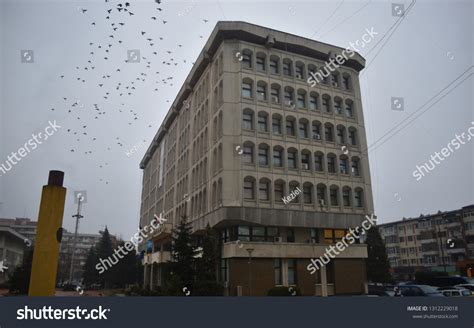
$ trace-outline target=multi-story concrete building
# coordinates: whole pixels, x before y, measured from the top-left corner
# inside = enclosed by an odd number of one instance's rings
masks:
[[[402,279],[413,278],[415,271],[444,271],[450,273],[459,273],[466,274],[466,269],[474,266],[470,260],[474,259],[474,205],[469,205],[460,209],[427,215],[421,215],[416,218],[405,218],[399,221],[379,225],[379,230],[385,241],[388,257],[394,273]]]
[[[321,256],[327,246],[340,240],[349,229],[360,225],[366,214],[373,213],[373,208],[366,137],[358,75],[366,61],[357,53],[319,84],[311,86],[306,79],[322,68],[332,55],[342,53],[342,48],[255,25],[241,22],[218,22],[172,105],[140,165],[143,170],[143,181],[140,226],[147,226],[156,214],[163,213],[167,223],[143,245],[153,245],[144,259],[146,286],[164,285],[168,274],[166,264],[170,257],[171,228],[177,224],[182,216],[188,216],[195,234],[199,234],[208,224],[220,232],[221,240],[221,255],[219,275],[228,295],[265,295],[273,286],[298,286],[304,295],[322,295],[363,293],[366,280],[366,245],[355,244],[312,276],[307,269],[310,259]],[[298,189],[302,192],[287,203],[283,198]]]

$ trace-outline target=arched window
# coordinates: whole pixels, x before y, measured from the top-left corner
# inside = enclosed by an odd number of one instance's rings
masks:
[[[324,206],[327,204],[326,195],[326,185],[319,183],[317,186],[317,197],[318,203],[320,206]]]
[[[311,153],[309,150],[305,149],[301,151],[301,169],[304,170],[311,170]]]
[[[282,134],[282,119],[281,115],[277,114],[273,114],[272,117],[272,130],[273,134],[280,135]]]
[[[295,118],[291,116],[287,116],[286,121],[286,134],[289,136],[296,136],[295,125],[296,125]]]
[[[331,85],[334,87],[339,87],[340,84],[339,81],[340,74],[338,72],[334,72],[332,73],[331,74]]]
[[[336,155],[331,153],[330,152],[327,156],[327,169],[328,173],[336,173]]]
[[[320,151],[318,151],[314,153],[314,170],[317,172],[323,172],[324,170],[324,154]]]
[[[261,132],[268,132],[268,115],[266,112],[262,111],[258,113],[258,131]]]
[[[254,145],[252,142],[248,141],[244,143],[242,158],[243,162],[249,164],[254,164]]]
[[[247,78],[244,78],[242,82],[242,97],[247,98],[253,98],[253,82],[251,79]]]
[[[222,182],[222,178],[219,178],[217,188],[218,202],[218,206],[220,206],[222,205],[223,195]]]
[[[359,187],[355,189],[354,197],[355,201],[355,206],[360,208],[363,207],[364,207],[363,190]]]
[[[321,122],[317,121],[313,121],[312,124],[312,139],[315,140],[320,141],[322,140],[321,133]]]
[[[276,167],[283,167],[284,163],[283,159],[284,153],[283,148],[280,146],[274,146],[273,151],[273,166]]]
[[[357,130],[353,127],[349,127],[349,133],[348,137],[350,145],[356,146],[358,142],[357,141]]]
[[[285,195],[285,183],[283,180],[279,179],[274,182],[274,192],[275,202],[283,203],[283,198]]]
[[[294,100],[294,89],[291,87],[288,86],[284,88],[284,102],[285,106],[289,107],[292,109],[294,109],[295,105]]]
[[[307,182],[306,181],[303,185],[303,200],[304,204],[312,204],[313,202],[313,186],[311,183]]]
[[[358,157],[352,157],[351,162],[351,171],[353,176],[360,176],[360,161]]]
[[[290,59],[286,58],[283,61],[283,75],[288,76],[292,76],[293,74],[292,65],[292,61]]]
[[[332,185],[330,189],[330,202],[331,206],[338,206],[339,204],[339,187],[335,185]]]
[[[300,184],[296,181],[291,181],[289,184],[289,193],[293,192],[294,191],[296,195],[296,197],[290,202],[297,204],[295,203],[300,203],[300,195],[297,189],[301,189],[299,188]]]
[[[353,101],[349,99],[346,99],[345,102],[345,111],[346,117],[353,117],[354,115],[353,110],[354,112],[353,105]]]
[[[281,86],[275,83],[271,85],[271,102],[276,104],[280,103],[281,96],[280,95],[281,90]]]
[[[297,167],[297,150],[294,148],[289,148],[287,152],[287,162],[288,168],[292,169],[296,169]]]
[[[255,200],[255,180],[253,177],[249,176],[244,178],[244,199],[251,200]]]
[[[262,166],[268,166],[269,164],[269,146],[266,144],[260,144],[258,150],[258,155],[259,165]]]
[[[331,113],[331,99],[329,95],[325,94],[322,97],[322,108],[323,112],[327,113]]]
[[[257,99],[260,101],[267,101],[267,85],[266,83],[262,81],[258,81],[257,84]]]
[[[297,93],[297,107],[300,108],[306,108],[306,91],[299,89]]]
[[[299,137],[302,138],[306,139],[309,138],[308,128],[309,122],[305,119],[303,118],[299,120]]]
[[[304,79],[306,75],[305,74],[305,64],[299,61],[295,63],[295,77],[298,79]]]
[[[270,180],[265,178],[261,178],[259,182],[259,200],[266,201],[270,201]]]
[[[341,144],[345,144],[346,143],[345,132],[345,127],[342,125],[338,125],[336,131],[337,143]]]
[[[266,56],[264,53],[260,52],[256,54],[256,69],[259,71],[266,71]]]
[[[333,125],[330,123],[325,123],[325,141],[328,142],[334,142],[334,132]]]
[[[348,207],[352,206],[351,201],[351,188],[346,186],[342,188],[342,194],[343,206]]]
[[[253,130],[254,128],[254,113],[251,109],[247,108],[243,110],[243,120],[242,125],[243,129],[248,130]]]
[[[349,74],[348,73],[344,73],[342,76],[342,85],[345,90],[349,90],[352,89],[351,84],[351,78]]]
[[[251,69],[252,67],[252,51],[251,51],[248,49],[244,49],[242,52],[242,58],[241,63],[243,68],[246,68]]]
[[[270,55],[269,67],[270,73],[273,74],[280,74],[280,67],[279,69],[280,63],[280,59],[278,56],[272,55],[271,57]]]
[[[342,174],[347,175],[349,174],[349,170],[348,157],[345,155],[341,155],[339,161],[339,165],[341,175]]]
[[[319,110],[319,106],[318,103],[319,99],[319,95],[315,92],[311,92],[309,98],[309,109],[313,111]]]
[[[342,99],[339,97],[335,97],[334,100],[334,110],[336,114],[341,115],[343,114],[342,107]]]

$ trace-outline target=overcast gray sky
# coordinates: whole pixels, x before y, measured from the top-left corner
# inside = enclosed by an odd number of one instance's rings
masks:
[[[87,190],[88,202],[84,205],[80,231],[94,233],[106,225],[112,233],[129,239],[138,225],[142,173],[138,165],[149,143],[217,21],[222,20],[244,21],[345,47],[361,37],[367,27],[379,33],[368,47],[359,51],[368,63],[360,78],[368,141],[375,209],[381,222],[393,221],[402,217],[453,209],[473,203],[474,141],[465,144],[438,165],[435,170],[417,182],[412,174],[416,167],[428,161],[431,154],[442,149],[457,135],[473,126],[473,1],[417,1],[404,18],[394,25],[399,17],[392,15],[392,2],[388,1],[189,1],[132,1],[127,8],[124,1],[44,1],[0,0],[1,47],[0,58],[0,107],[0,165],[6,162],[8,156],[54,120],[62,127],[0,178],[0,217],[37,217],[42,186],[46,183],[49,169],[65,170],[65,185],[68,189],[63,227],[73,231],[73,190]],[[125,63],[128,49],[138,49],[142,58],[140,63]],[[392,97],[403,97],[404,110],[392,110]],[[381,139],[392,128],[410,124]],[[129,156],[125,152],[135,146],[139,151]],[[21,50],[33,50],[33,57],[28,51],[21,62]],[[396,1],[407,9],[411,1]],[[129,11],[117,11],[119,3]]]

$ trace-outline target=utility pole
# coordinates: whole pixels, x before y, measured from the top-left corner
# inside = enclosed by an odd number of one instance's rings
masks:
[[[76,250],[77,238],[78,229],[79,223],[79,219],[84,217],[80,214],[83,197],[80,193],[77,197],[78,199],[78,203],[77,212],[74,216],[73,214],[72,217],[76,218],[75,231],[73,241],[73,246],[71,254],[71,260],[69,278],[69,284],[72,284],[73,275],[74,271],[74,255]]]

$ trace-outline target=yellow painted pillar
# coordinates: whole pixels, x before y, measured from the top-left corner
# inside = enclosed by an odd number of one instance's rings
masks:
[[[54,296],[58,261],[59,249],[62,236],[62,223],[63,219],[66,190],[63,186],[64,173],[60,171],[49,171],[48,185],[43,186],[36,235],[29,289],[29,296]]]

